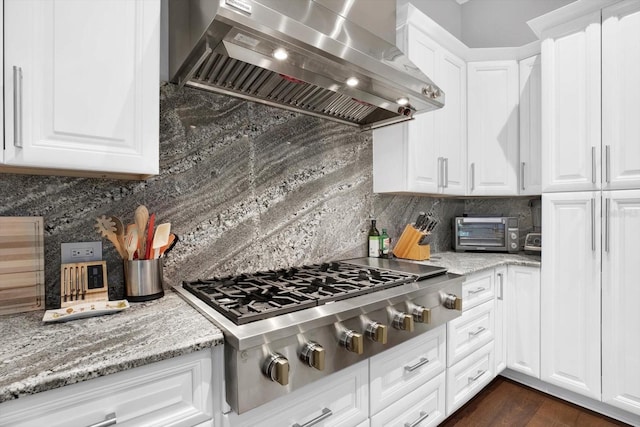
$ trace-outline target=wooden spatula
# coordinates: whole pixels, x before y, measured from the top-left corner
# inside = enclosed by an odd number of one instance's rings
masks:
[[[153,251],[153,259],[158,259],[160,255],[160,251],[162,247],[168,244],[169,240],[171,224],[169,223],[165,223],[158,225],[157,229],[156,229],[152,245]]]

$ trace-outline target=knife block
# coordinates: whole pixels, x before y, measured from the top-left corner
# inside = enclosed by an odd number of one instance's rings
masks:
[[[401,258],[415,260],[426,260],[430,258],[430,245],[419,245],[419,243],[423,237],[430,234],[418,230],[408,223],[393,249],[393,253],[397,258]]]

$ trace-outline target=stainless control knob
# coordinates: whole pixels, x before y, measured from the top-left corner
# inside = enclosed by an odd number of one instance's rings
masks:
[[[399,313],[394,316],[393,320],[393,324],[394,328],[405,331],[412,332],[414,329],[414,320],[412,316],[408,314],[404,313]]]
[[[368,324],[366,331],[366,336],[373,341],[383,344],[387,344],[387,326],[376,322],[372,322]]]
[[[269,378],[273,381],[277,382],[284,386],[288,385],[289,375],[289,362],[283,355],[275,353],[270,355],[265,361],[263,365],[263,373]]]
[[[363,354],[363,338],[362,334],[355,332],[351,330],[347,330],[342,333],[340,340],[340,345],[347,349],[348,351],[353,352],[357,354]]]
[[[458,310],[462,310],[462,299],[458,297],[454,294],[445,294],[443,300],[443,304],[445,308]]]
[[[422,306],[418,306],[414,307],[412,312],[414,321],[418,323],[423,323],[427,324],[431,323],[431,310]]]
[[[309,366],[321,371],[324,370],[325,364],[325,351],[323,347],[317,343],[313,342],[308,342],[303,348],[300,354],[300,359]]]

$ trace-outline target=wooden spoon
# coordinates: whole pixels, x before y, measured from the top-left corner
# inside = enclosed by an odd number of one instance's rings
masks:
[[[120,246],[126,254],[126,249],[124,236],[125,232],[123,223],[122,222],[119,218],[115,216],[111,216],[110,218],[111,220],[114,224],[115,229],[114,231],[115,233]]]
[[[148,219],[149,221],[149,214],[148,210],[145,205],[141,205],[136,208],[134,215],[134,220],[138,230],[138,256],[140,259],[144,258],[145,250],[145,241],[146,233],[145,235]]]

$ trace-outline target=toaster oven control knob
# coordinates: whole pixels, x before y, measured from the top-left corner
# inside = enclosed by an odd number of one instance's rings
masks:
[[[270,379],[284,386],[288,385],[289,377],[289,363],[287,359],[280,354],[271,354],[265,361],[263,365],[263,373]]]
[[[510,234],[511,239],[514,240],[518,238],[518,235],[516,233],[512,232]]]
[[[431,310],[422,306],[416,306],[413,310],[413,318],[415,322],[420,323],[428,324],[431,323]]]
[[[366,336],[373,341],[383,344],[387,344],[387,326],[376,322],[372,322],[368,324],[366,331]]]
[[[342,333],[340,340],[340,345],[347,349],[348,351],[353,352],[357,354],[363,354],[363,338],[362,334],[355,332],[351,330],[347,330]]]
[[[513,241],[510,245],[512,249],[516,249],[517,248],[517,244],[514,242]]]
[[[317,343],[313,342],[308,342],[303,348],[300,354],[300,358],[303,362],[309,366],[321,371],[324,370],[325,364],[325,351],[323,347]]]
[[[397,313],[393,319],[393,324],[394,328],[405,331],[412,332],[414,329],[414,321],[413,316],[405,313]]]

